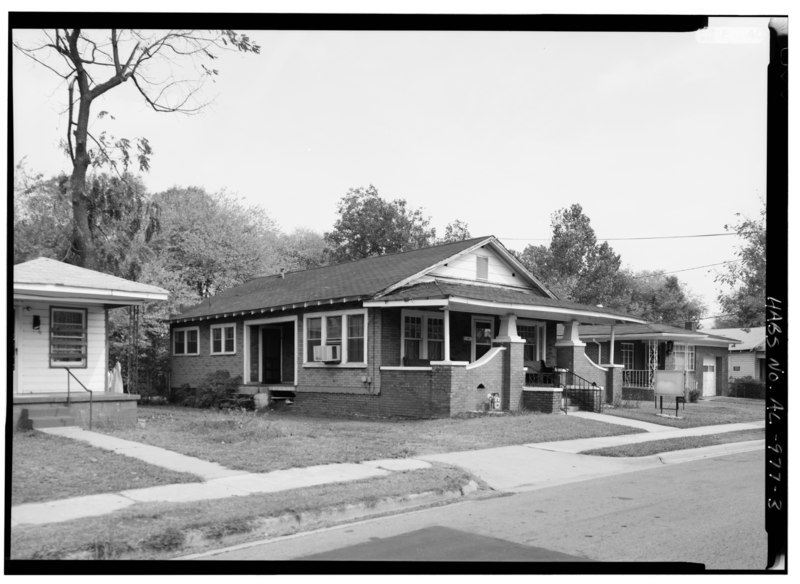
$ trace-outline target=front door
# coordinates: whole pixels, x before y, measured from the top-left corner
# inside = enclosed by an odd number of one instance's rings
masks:
[[[281,330],[277,328],[262,328],[262,383],[279,383],[282,381],[281,372],[281,353],[282,337]]]
[[[703,396],[716,396],[716,359],[712,356],[703,356]]]
[[[494,336],[494,318],[478,318],[473,318],[472,351],[472,360],[473,362],[479,359],[491,349]]]

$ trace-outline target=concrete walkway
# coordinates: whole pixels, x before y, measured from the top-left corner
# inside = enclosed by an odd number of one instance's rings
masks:
[[[527,490],[626,472],[666,463],[763,447],[763,440],[744,444],[728,444],[691,451],[690,455],[672,452],[670,456],[633,458],[607,458],[576,454],[584,450],[684,436],[697,436],[763,427],[763,422],[721,425],[687,429],[679,429],[607,415],[577,412],[571,415],[643,429],[645,433],[617,436],[522,445],[416,457],[412,459],[386,459],[358,463],[334,464],[256,473],[228,469],[218,464],[183,455],[164,449],[72,427],[42,429],[46,433],[72,438],[171,470],[199,475],[204,482],[166,485],[15,506],[11,510],[11,525],[38,525],[107,514],[138,503],[155,502],[187,502],[273,492],[385,476],[393,472],[430,468],[432,461],[460,466],[481,478],[494,489],[509,491]]]

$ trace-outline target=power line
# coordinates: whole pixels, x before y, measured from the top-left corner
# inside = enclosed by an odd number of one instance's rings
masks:
[[[639,237],[612,237],[610,238],[596,237],[597,241],[622,241],[645,240],[674,239],[697,238],[714,237],[740,235],[738,233],[732,232],[727,233],[698,234],[688,235],[651,236]],[[501,240],[526,241],[549,241],[553,238],[526,238],[504,237],[500,237]]]
[[[653,274],[642,275],[638,276],[634,276],[633,279],[637,279],[651,277],[657,277],[663,275],[676,273],[695,270],[710,267],[728,264],[733,263],[740,262],[743,260],[731,260],[727,261],[695,267],[676,270],[665,272],[660,271]]]

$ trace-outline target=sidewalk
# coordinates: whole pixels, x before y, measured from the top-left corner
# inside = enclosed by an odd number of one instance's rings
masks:
[[[680,429],[607,415],[578,412],[572,415],[645,430],[645,433],[628,435],[511,446],[471,451],[421,456],[411,459],[390,459],[289,469],[257,474],[228,469],[220,465],[159,448],[73,427],[44,429],[40,431],[87,442],[93,446],[120,453],[164,468],[199,475],[205,482],[167,485],[15,506],[11,508],[11,525],[54,523],[84,517],[104,515],[140,502],[186,502],[281,491],[305,487],[385,476],[393,472],[429,468],[432,461],[459,466],[473,473],[495,489],[515,491],[526,490],[636,470],[669,462],[681,462],[689,458],[674,455],[668,458],[648,457],[637,459],[595,457],[577,454],[585,450],[675,437],[713,434],[762,427],[765,423],[732,424],[686,429]],[[746,444],[729,444],[695,450],[693,458],[762,447],[763,441]]]

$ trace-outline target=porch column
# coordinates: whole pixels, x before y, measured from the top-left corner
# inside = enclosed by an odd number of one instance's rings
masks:
[[[555,342],[557,357],[557,367],[567,369],[576,373],[576,366],[583,364],[582,360],[584,353],[586,344],[579,339],[579,321],[571,321],[564,324],[564,332],[562,338]]]
[[[502,317],[501,315],[499,333],[495,340],[498,342],[515,342],[524,341],[517,333],[517,318],[515,314],[508,314]]]
[[[614,355],[615,331],[615,325],[612,323],[610,332],[611,334],[610,343],[610,347],[609,364],[615,364]]]
[[[443,356],[445,361],[451,361],[450,344],[450,310],[448,306],[445,306],[444,309],[444,349]]]

